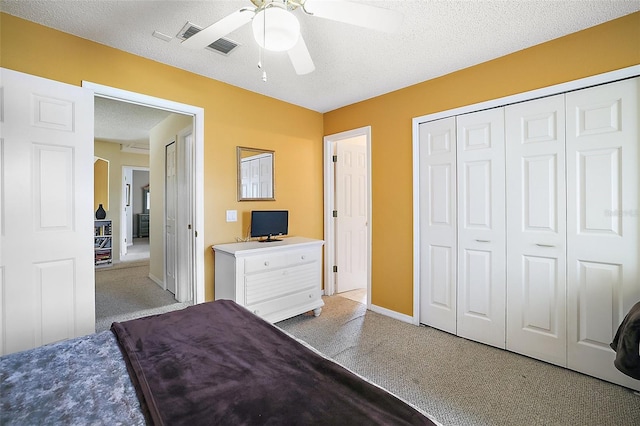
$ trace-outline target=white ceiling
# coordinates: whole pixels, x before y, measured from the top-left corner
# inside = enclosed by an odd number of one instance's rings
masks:
[[[172,114],[171,112],[105,98],[96,97],[94,105],[94,138],[104,141],[121,144],[123,149],[130,152],[145,154],[149,152],[149,134],[151,129]]]
[[[205,49],[195,51],[182,46],[176,35],[188,21],[203,28],[243,7],[252,6],[249,0],[220,1],[170,0],[0,0],[0,8],[4,12],[125,51],[199,74],[322,113],[424,81],[599,24],[640,10],[640,0],[464,0],[352,1],[397,10],[403,13],[404,21],[400,31],[392,35],[303,14],[298,8],[295,12],[301,24],[301,31],[316,67],[314,72],[302,76],[296,75],[286,53],[268,52],[262,62],[269,78],[264,83],[257,65],[259,52],[248,24],[226,36],[241,44],[228,57]],[[174,38],[168,42],[153,37],[154,30]]]

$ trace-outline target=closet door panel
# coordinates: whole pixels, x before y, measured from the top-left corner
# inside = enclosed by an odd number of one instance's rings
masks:
[[[420,235],[420,322],[427,325],[456,334],[456,222],[456,140],[455,117],[444,119],[421,124],[420,129],[419,153],[420,159]]]
[[[507,215],[507,349],[555,364],[566,366],[566,201],[565,164],[565,113],[564,94],[512,105],[505,108],[506,135]]]
[[[458,300],[457,321],[458,335],[501,348],[505,347],[505,233],[504,114],[503,107],[457,117],[458,223]]]
[[[573,369],[636,389],[640,389],[640,383],[624,375],[614,368],[615,353],[609,346],[619,325],[632,305],[640,300],[638,229],[639,138],[638,119],[639,114],[640,78],[631,79],[567,93],[567,109],[568,227],[567,232],[568,254],[568,366]]]

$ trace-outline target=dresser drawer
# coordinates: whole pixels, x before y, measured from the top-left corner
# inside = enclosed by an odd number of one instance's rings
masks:
[[[288,251],[280,253],[276,253],[260,256],[245,259],[245,274],[259,273],[275,269],[286,268],[313,262],[320,261],[321,254],[319,250],[307,249],[309,250],[304,250]]]
[[[321,275],[320,267],[319,263],[309,263],[293,267],[274,270],[259,274],[245,275],[245,304],[248,305],[267,300],[281,297],[288,294],[300,292],[309,289],[320,289],[321,285],[320,279]]]
[[[321,291],[316,288],[310,288],[305,291],[258,303],[247,305],[246,308],[257,315],[268,320],[272,320],[270,317],[284,310],[291,309],[296,309],[296,307],[302,307],[306,305],[313,305],[307,310],[311,310],[323,305],[321,298]],[[300,314],[305,311],[298,310]]]

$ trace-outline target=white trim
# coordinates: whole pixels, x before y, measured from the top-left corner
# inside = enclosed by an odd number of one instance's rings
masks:
[[[165,289],[165,286],[163,280],[160,279],[153,275],[154,274],[149,273],[148,276],[148,277],[160,287],[164,289]]]
[[[371,166],[371,126],[363,127],[330,135],[324,137],[324,204],[325,208],[324,219],[324,237],[325,241],[324,250],[325,265],[324,276],[324,295],[331,295],[335,294],[335,276],[332,268],[335,261],[335,228],[332,213],[335,203],[334,197],[335,187],[332,158],[334,145],[340,140],[362,136],[366,137],[367,185],[367,263],[366,267],[367,281],[367,305],[371,304],[371,246],[372,225],[371,216],[372,207]]]
[[[419,197],[420,192],[419,159],[419,124],[449,117],[536,99],[612,82],[640,75],[640,65],[635,65],[630,67],[551,86],[483,102],[461,107],[416,117],[412,121],[412,148],[413,180],[413,281],[414,285],[413,294],[414,301],[413,306],[413,324],[419,325],[420,314],[419,310],[420,306],[420,220]]]
[[[419,326],[420,312],[420,258],[420,207],[420,170],[419,166],[420,162],[419,153],[419,126],[421,122],[414,118],[412,125],[412,152],[413,198],[413,312],[412,323]]]
[[[385,308],[375,305],[369,304],[368,309],[372,311],[392,318],[410,324],[414,324],[413,317],[409,315],[404,314]]]
[[[194,127],[193,131],[195,153],[194,187],[195,193],[195,209],[194,213],[195,219],[194,230],[194,259],[195,265],[194,304],[205,302],[204,263],[204,108],[141,94],[86,81],[82,81],[82,87],[93,90],[96,96],[113,99],[166,110],[171,112],[190,115],[194,116]]]

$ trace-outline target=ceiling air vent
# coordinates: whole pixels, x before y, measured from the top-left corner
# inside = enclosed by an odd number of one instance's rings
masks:
[[[239,46],[239,43],[233,41],[226,38],[220,38],[207,46],[206,48],[208,49],[224,55],[229,55],[235,48]],[[181,29],[178,35],[179,38],[185,40],[203,29],[195,25],[188,21],[185,26]]]

